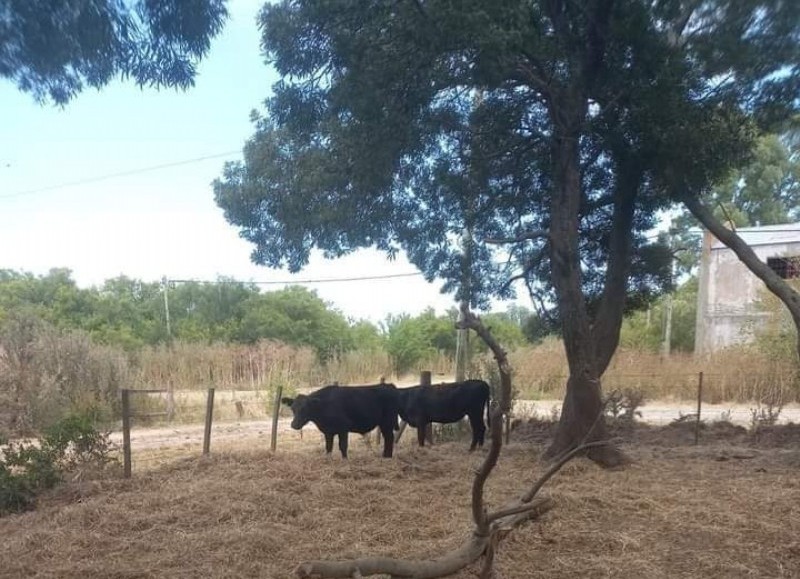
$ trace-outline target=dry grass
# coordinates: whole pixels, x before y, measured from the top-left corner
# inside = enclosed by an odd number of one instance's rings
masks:
[[[277,454],[243,445],[218,449],[210,459],[186,459],[136,474],[135,479],[106,481],[76,490],[73,484],[44,500],[37,511],[0,519],[4,547],[0,554],[0,577],[262,577],[288,578],[297,562],[309,558],[342,558],[367,554],[432,557],[458,544],[470,529],[468,487],[481,454],[467,454],[462,441],[419,450],[405,439],[394,459],[384,460],[354,436],[351,440],[351,460],[325,459],[318,436],[285,436]],[[499,578],[514,579],[537,577],[800,577],[800,452],[792,436],[789,449],[749,447],[744,455],[723,442],[701,447],[627,444],[627,451],[638,461],[622,472],[602,471],[585,460],[569,464],[547,490],[558,505],[542,522],[517,529],[505,541],[498,556]],[[516,442],[507,448],[487,490],[493,505],[519,494],[525,484],[541,470],[534,458],[541,448],[534,442]],[[473,567],[455,577],[475,577]]]
[[[683,400],[696,398],[699,372],[704,372],[704,400],[714,403],[726,401],[743,402],[773,400],[777,397],[785,402],[800,401],[800,381],[796,364],[793,359],[779,360],[767,356],[754,348],[741,347],[722,351],[707,359],[699,358],[683,353],[675,353],[667,358],[648,351],[619,348],[603,378],[603,391],[632,389],[641,391],[647,400]],[[521,348],[508,355],[514,371],[514,383],[523,399],[540,399],[563,398],[568,370],[563,346],[559,340],[550,339],[538,346]]]

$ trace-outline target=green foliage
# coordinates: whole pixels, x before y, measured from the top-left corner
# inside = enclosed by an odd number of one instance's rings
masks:
[[[255,133],[246,145],[244,162],[228,164],[214,185],[216,201],[243,236],[255,245],[254,261],[274,267],[303,268],[315,247],[333,258],[363,247],[377,247],[391,256],[402,249],[429,279],[443,279],[443,289],[476,306],[510,294],[510,279],[522,279],[539,303],[549,305],[567,333],[597,344],[583,345],[567,336],[565,344],[576,352],[605,351],[614,344],[624,311],[644,307],[672,284],[671,257],[663,242],[649,243],[645,234],[680,195],[699,195],[747,160],[758,130],[790,117],[797,110],[800,4],[776,1],[656,2],[563,2],[449,2],[434,0],[422,3],[285,2],[267,5],[259,17],[266,57],[281,73],[263,115],[254,115]],[[426,347],[407,338],[397,355],[412,361]],[[470,231],[470,252],[462,258],[462,231]],[[484,242],[489,239],[513,240],[499,247]]]
[[[798,365],[796,344],[798,339],[798,330],[789,311],[776,296],[763,289],[756,307],[767,315],[762,324],[758,324],[754,329],[755,339],[755,347],[776,366],[781,366],[788,362],[796,368],[796,374],[791,378],[800,393],[800,365]],[[800,291],[800,282],[796,280],[786,280],[796,291]]]
[[[333,310],[311,290],[298,286],[294,286],[279,291],[253,296],[245,306],[245,312],[237,338],[246,343],[253,343],[263,338],[278,340],[289,344],[312,347],[321,359],[325,359],[338,352],[344,352],[354,348],[354,341],[347,320],[338,312]]]
[[[315,292],[299,287],[263,293],[254,285],[221,278],[214,283],[185,282],[170,285],[167,291],[173,339],[186,342],[230,342],[253,343],[263,339],[279,340],[288,344],[313,347],[322,360],[337,352],[348,352],[358,344],[371,349],[381,349],[382,340],[375,326],[363,321],[352,324],[317,296]],[[131,353],[144,346],[167,343],[164,288],[158,282],[149,283],[123,276],[108,280],[100,287],[83,289],[77,287],[68,270],[55,269],[40,277],[0,269],[0,322],[14,312],[26,312],[59,328],[84,331],[97,343],[120,347]]]
[[[351,324],[350,331],[352,337],[353,349],[363,352],[376,352],[385,350],[386,344],[386,338],[380,332],[379,328],[374,324],[365,320],[359,320]]]
[[[219,33],[227,16],[224,0],[196,0],[192,2],[165,0],[122,2],[107,0],[63,0],[55,4],[45,0],[25,0],[4,4],[0,28],[0,75],[14,82],[20,90],[32,93],[37,100],[51,99],[55,104],[64,104],[87,86],[97,88],[104,86],[115,77],[132,77],[139,86],[171,86],[186,88],[193,84],[197,63],[208,51],[211,39]]]
[[[455,355],[456,343],[455,319],[451,316],[437,316],[432,308],[413,318],[406,314],[388,317],[384,324],[387,337],[386,349],[393,361],[397,375],[418,370],[420,365],[440,353],[450,356]]]
[[[112,461],[111,455],[113,448],[107,434],[96,430],[96,418],[90,414],[71,414],[44,430],[44,434],[42,438],[42,448],[48,449],[57,456],[62,467],[68,470],[82,464],[91,463],[102,467]]]
[[[107,435],[97,431],[93,425],[90,417],[83,415],[71,415],[53,425],[37,443],[9,443],[3,449],[0,458],[0,515],[27,510],[34,505],[37,495],[59,483],[63,478],[64,474],[78,466],[91,465],[102,468],[112,461],[110,456],[111,446]]]
[[[508,312],[504,313],[489,313],[481,316],[483,322],[490,330],[495,339],[500,343],[503,348],[509,351],[513,350],[527,342],[526,336],[518,321],[513,318]],[[473,334],[471,338],[474,344],[477,352],[483,353],[490,352],[485,343]]]
[[[731,222],[737,227],[744,227],[787,223],[800,220],[800,158],[797,147],[788,134],[782,137],[774,134],[767,134],[760,137],[753,151],[753,155],[749,162],[733,170],[712,188],[704,202],[713,209],[715,217],[724,223]],[[682,271],[688,271],[697,266],[700,256],[701,237],[694,232],[700,225],[686,209],[673,218],[667,239],[674,249],[681,249],[675,256]]]
[[[696,319],[696,309],[698,285],[697,278],[692,277],[671,294],[657,299],[647,310],[630,313],[623,321],[620,338],[620,344],[625,347],[656,352],[660,350],[664,339],[666,320],[666,310],[671,299],[672,316],[671,350],[690,353],[694,351],[694,338]]]

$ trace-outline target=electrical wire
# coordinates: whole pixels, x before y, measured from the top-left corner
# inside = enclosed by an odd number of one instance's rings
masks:
[[[94,183],[116,178],[129,176],[175,167],[241,154],[241,150],[236,150],[178,161],[157,165],[128,170],[99,176],[37,188],[19,191],[7,194],[0,194],[0,199],[4,199],[37,194],[65,188]]]

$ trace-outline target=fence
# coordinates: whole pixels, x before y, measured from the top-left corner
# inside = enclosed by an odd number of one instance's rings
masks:
[[[133,451],[131,437],[131,427],[133,419],[138,418],[166,417],[170,418],[173,414],[168,410],[161,412],[136,412],[131,406],[131,395],[148,396],[155,394],[166,394],[169,401],[171,397],[171,392],[159,389],[134,390],[128,389],[121,389],[122,433],[123,472],[126,478],[131,478],[133,467]],[[216,388],[209,388],[206,393],[204,426],[203,430],[201,455],[207,457],[210,453]],[[279,387],[276,392],[273,408],[271,434],[271,449],[276,450],[277,433],[280,399],[283,389]],[[156,447],[161,451],[154,454],[150,453],[143,461],[152,461],[175,453],[169,451],[165,452],[162,447]]]
[[[247,425],[246,419],[254,419],[260,434],[267,428],[264,423],[271,420],[270,447],[274,452],[277,447],[280,401],[283,391],[279,383],[274,390],[217,390],[211,387],[204,393],[193,391],[176,393],[172,405],[167,389],[122,390],[123,430],[123,451],[126,476],[130,476],[133,462],[142,463],[161,462],[194,453],[206,455],[210,452],[213,421],[235,419]],[[680,407],[680,418],[695,421],[695,437],[699,440],[701,420],[712,416],[704,411],[703,405],[719,402],[720,391],[740,392],[744,389],[758,395],[757,402],[766,406],[781,405],[797,398],[795,382],[778,378],[770,382],[761,374],[742,374],[738,383],[733,383],[728,375],[711,372],[674,372],[669,375],[677,399],[687,401],[679,405],[674,402],[662,408],[659,404],[647,405],[649,386],[653,381],[663,383],[665,376],[649,373],[625,373],[615,372],[603,377],[603,391],[608,394],[614,391],[637,391],[645,395],[644,419],[649,422],[670,422],[676,418],[675,408]],[[136,458],[131,447],[131,420],[165,419],[171,429],[177,428],[172,420],[185,418],[198,423],[201,415],[196,411],[202,404],[203,410],[202,444],[187,442],[180,444],[181,450],[176,450],[174,440],[169,451],[150,443],[137,449]],[[518,391],[512,412],[517,417],[531,416],[543,412],[545,416],[557,417],[559,410],[555,407],[562,396],[551,396],[547,401],[525,398],[526,390]],[[430,425],[425,439],[430,443],[462,437],[470,428],[462,421],[453,425]],[[511,415],[503,416],[505,443],[511,442]],[[431,373],[426,371],[420,374],[420,384],[432,384]],[[739,422],[749,419],[752,412],[739,409]],[[154,411],[154,399],[160,405],[166,394],[166,409],[159,406]],[[131,397],[135,397],[142,408],[132,408]],[[406,426],[401,422],[401,429],[396,438],[398,443]],[[559,375],[555,377],[566,384],[567,375]],[[249,433],[240,431],[237,435],[241,438]],[[548,413],[547,403],[553,406]],[[720,407],[710,407],[719,412]]]

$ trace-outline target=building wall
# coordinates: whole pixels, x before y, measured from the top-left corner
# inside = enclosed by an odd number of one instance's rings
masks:
[[[701,266],[695,354],[707,354],[732,345],[752,341],[754,331],[769,315],[758,310],[758,303],[766,289],[762,281],[748,270],[728,247],[720,247],[716,240],[707,237],[704,241],[703,262]],[[761,260],[766,262],[768,258],[800,255],[800,239],[792,242],[752,245],[752,249]]]

